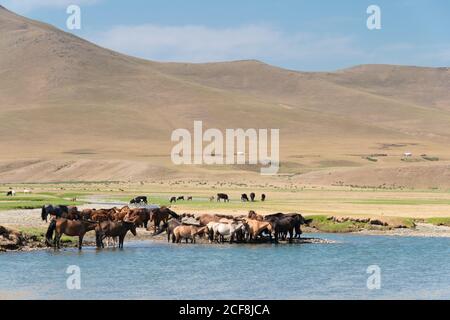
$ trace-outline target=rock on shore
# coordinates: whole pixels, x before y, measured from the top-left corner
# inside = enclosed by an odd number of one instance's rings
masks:
[[[0,227],[0,252],[11,251],[26,250],[30,250],[36,248],[41,248],[46,246],[34,236],[26,235],[18,231],[1,226]]]

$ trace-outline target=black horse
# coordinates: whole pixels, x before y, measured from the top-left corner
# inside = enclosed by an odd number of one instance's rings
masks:
[[[241,201],[244,202],[248,202],[249,200],[248,195],[247,197],[247,193],[246,195],[245,193],[241,195]]]
[[[69,214],[69,208],[68,206],[60,205],[56,206],[50,205],[44,205],[42,208],[41,212],[41,216],[42,220],[47,222],[48,221],[48,217],[49,215],[54,216],[57,218],[68,218]]]
[[[218,193],[217,196],[217,202],[220,202],[221,199],[225,200],[224,201],[224,202],[228,202],[230,201],[228,195],[224,193]]]
[[[139,196],[135,198],[131,200],[130,199],[130,204],[148,204],[148,200],[146,196]]]
[[[266,196],[267,195],[263,194],[261,196],[261,200],[263,203],[266,199]]]
[[[250,198],[253,203],[255,201],[255,197],[256,197],[255,193],[251,192],[253,193],[250,193]]]

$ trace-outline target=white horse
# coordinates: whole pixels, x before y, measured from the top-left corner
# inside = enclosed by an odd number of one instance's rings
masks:
[[[24,189],[23,192],[25,194],[31,194],[31,190],[27,189]]]
[[[236,233],[240,231],[245,232],[246,227],[244,223],[240,222],[239,223],[235,222],[231,222],[233,223],[220,223],[216,226],[217,230],[217,234],[220,239],[221,242],[224,242],[225,238],[225,237],[229,237],[229,240],[231,244],[235,238],[236,240]]]

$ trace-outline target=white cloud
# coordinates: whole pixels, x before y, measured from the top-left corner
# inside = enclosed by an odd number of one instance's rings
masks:
[[[246,59],[258,59],[273,63],[281,63],[286,62],[290,64],[300,61],[317,61],[324,58],[335,60],[343,57],[348,58],[360,56],[364,53],[356,48],[352,37],[345,36],[317,35],[309,33],[301,33],[289,34],[267,25],[250,25],[228,28],[214,28],[193,25],[181,26],[165,26],[147,24],[136,26],[116,26],[106,32],[91,36],[90,40],[103,46],[120,52],[144,58],[161,61],[206,62]]]
[[[65,8],[68,6],[73,4],[78,5],[89,5],[96,4],[102,0],[4,0],[0,2],[0,3],[8,9],[15,12],[20,13],[24,13],[29,12],[35,9],[42,8],[49,8],[53,7],[58,8]]]

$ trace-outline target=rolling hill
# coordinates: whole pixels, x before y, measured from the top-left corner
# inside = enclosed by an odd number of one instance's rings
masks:
[[[128,56],[103,48],[49,25],[20,16],[0,7],[0,143],[1,150],[0,177],[1,182],[85,180],[137,180],[190,177],[231,179],[239,173],[249,177],[257,177],[255,168],[246,166],[214,167],[180,167],[172,165],[170,158],[172,130],[179,128],[192,129],[194,120],[202,120],[206,128],[280,128],[281,172],[297,183],[334,184],[348,178],[353,183],[364,175],[364,184],[386,182],[414,186],[450,186],[450,181],[429,179],[433,185],[427,185],[427,179],[414,179],[438,173],[444,178],[448,172],[450,129],[450,68],[427,68],[385,65],[364,65],[327,73],[300,72],[274,67],[258,61],[241,61],[199,64],[153,62]],[[399,167],[416,168],[406,179],[387,173],[380,182],[375,170],[390,172]],[[413,158],[414,163],[400,161],[404,151],[440,157],[438,163],[428,161],[422,157]],[[367,156],[380,154],[376,161],[368,161]],[[335,180],[329,172],[340,172]]]

